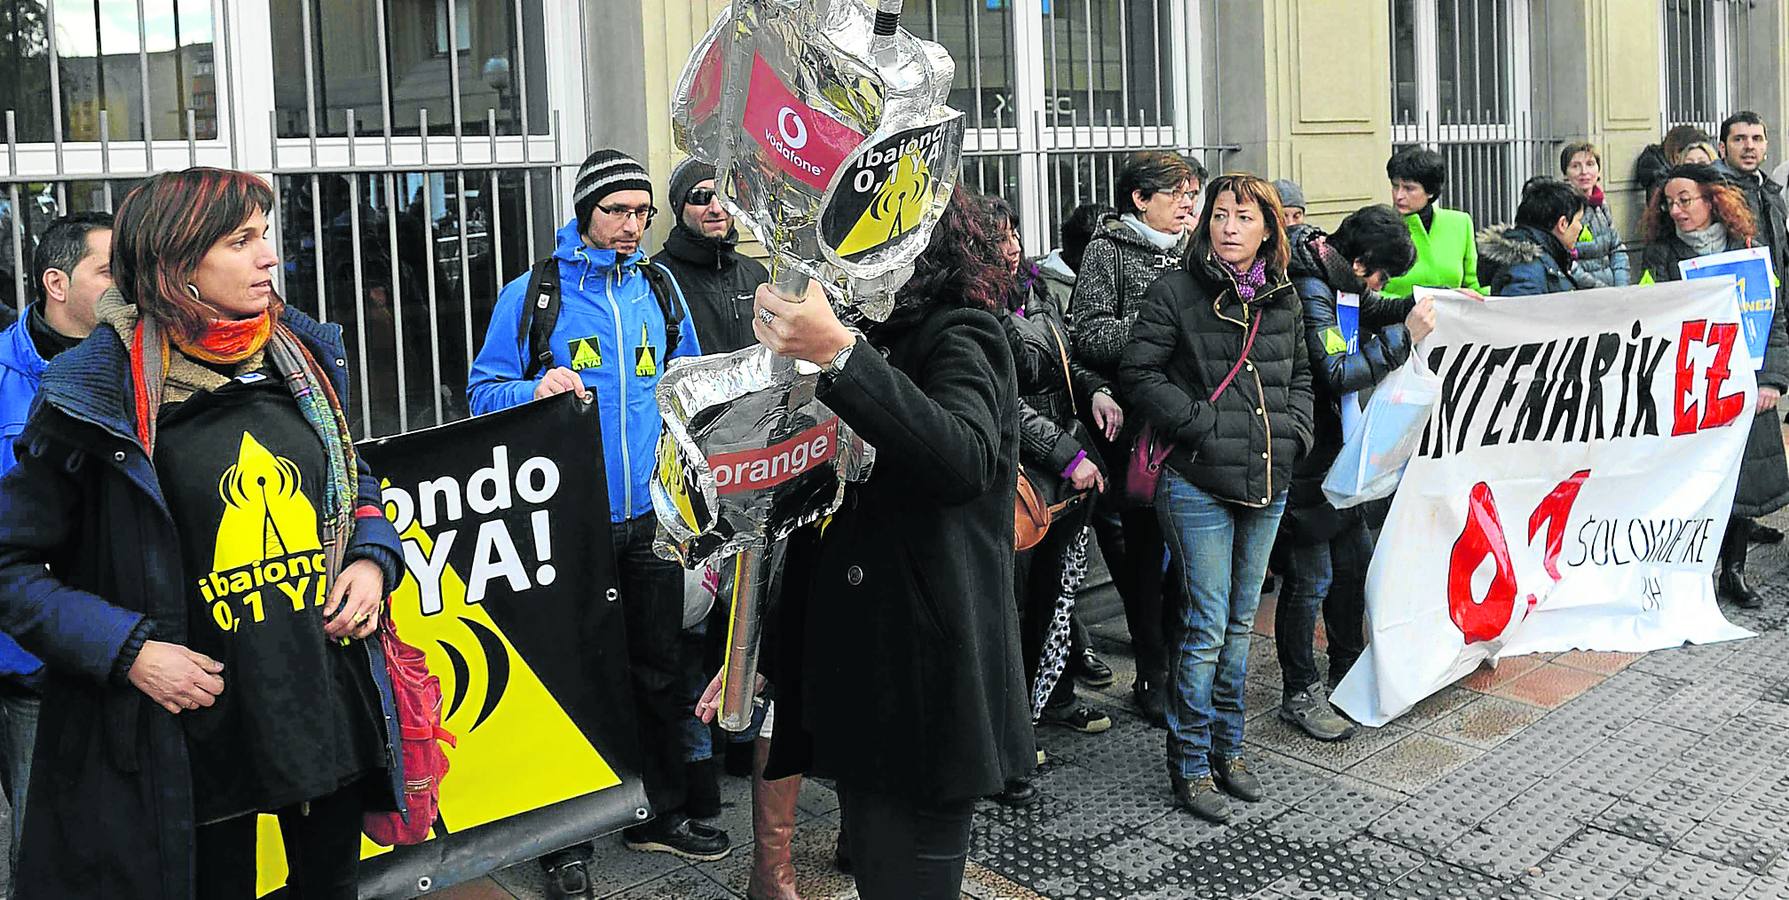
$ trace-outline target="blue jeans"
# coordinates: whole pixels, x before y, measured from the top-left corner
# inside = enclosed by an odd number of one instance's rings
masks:
[[[1374,544],[1363,517],[1350,510],[1343,512],[1346,524],[1328,540],[1292,543],[1275,617],[1275,636],[1286,698],[1319,682],[1322,676],[1318,673],[1314,653],[1314,631],[1318,609],[1322,609],[1329,645],[1329,680],[1333,685],[1350,669],[1365,649],[1363,629],[1366,575]]]
[[[1241,754],[1244,730],[1243,695],[1251,630],[1273,543],[1286,505],[1283,491],[1266,508],[1253,508],[1218,500],[1171,470],[1163,472],[1155,506],[1183,587],[1176,640],[1171,647],[1169,662],[1173,688],[1166,705],[1168,763],[1171,770],[1189,781],[1210,774],[1210,755],[1233,758]]]
[[[22,833],[40,704],[40,696],[35,691],[9,686],[0,691],[0,713],[5,718],[0,733],[0,762],[3,766],[4,784],[12,812],[11,835],[8,858],[9,871],[15,872]]]

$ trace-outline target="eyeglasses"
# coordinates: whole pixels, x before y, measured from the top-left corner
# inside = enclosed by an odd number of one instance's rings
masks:
[[[686,205],[704,207],[710,205],[716,197],[716,191],[712,188],[697,187],[690,190],[686,195],[684,201]]]
[[[1688,196],[1680,198],[1669,198],[1664,202],[1664,207],[1667,212],[1683,209],[1686,210],[1696,204],[1703,201],[1705,198],[1698,196]]]
[[[1167,190],[1157,191],[1155,194],[1168,197],[1172,203],[1178,204],[1182,202],[1191,202],[1195,200],[1199,192],[1197,189],[1190,190],[1176,189],[1174,190]]]
[[[632,219],[638,220],[642,225],[649,224],[658,211],[654,206],[635,208],[603,206],[599,205],[597,209],[606,215],[613,218]]]

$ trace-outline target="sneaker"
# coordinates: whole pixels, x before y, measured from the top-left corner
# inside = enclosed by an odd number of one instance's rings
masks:
[[[1165,728],[1165,694],[1162,685],[1140,677],[1133,684],[1133,699],[1139,714],[1154,727]]]
[[[1024,808],[1036,804],[1041,798],[1041,792],[1026,778],[1008,780],[1004,789],[990,798],[995,802],[1011,808]]]
[[[1073,661],[1074,672],[1080,682],[1090,687],[1104,687],[1113,683],[1115,679],[1113,671],[1098,655],[1092,648],[1082,648]]]
[[[1063,727],[1086,734],[1098,734],[1111,728],[1113,722],[1106,714],[1087,704],[1072,702],[1061,707],[1045,707],[1041,717],[1041,722]]]
[[[694,861],[715,861],[727,857],[732,849],[728,835],[722,830],[691,819],[686,816],[678,816],[670,821],[656,821],[625,829],[623,833],[626,846],[630,849],[645,852],[663,852]]]
[[[1247,802],[1256,802],[1262,799],[1262,787],[1258,778],[1248,771],[1243,757],[1227,758],[1212,753],[1209,759],[1212,767],[1212,777],[1218,787],[1230,795]]]
[[[1176,775],[1170,776],[1177,805],[1201,819],[1218,824],[1226,823],[1230,816],[1229,802],[1225,795],[1218,790],[1213,777],[1209,773],[1189,781]]]
[[[1322,686],[1314,684],[1284,699],[1278,713],[1281,719],[1296,726],[1307,735],[1319,741],[1332,742],[1347,740],[1356,733],[1356,727],[1333,709]]]

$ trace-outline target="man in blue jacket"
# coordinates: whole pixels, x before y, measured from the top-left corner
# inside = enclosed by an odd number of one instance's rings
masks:
[[[539,275],[524,274],[506,285],[499,295],[484,344],[471,368],[468,391],[472,412],[482,414],[570,391],[584,397],[595,392],[602,432],[613,543],[630,653],[632,678],[644,756],[642,779],[656,819],[625,831],[627,846],[700,860],[722,859],[732,848],[725,831],[692,820],[683,812],[687,790],[680,736],[688,708],[678,689],[683,570],[652,553],[656,524],[648,488],[662,422],[654,393],[668,357],[697,355],[696,331],[674,279],[667,273],[651,273],[640,243],[654,214],[652,183],[643,165],[616,150],[598,150],[581,164],[574,187],[575,219],[559,229],[552,267]],[[586,884],[582,846],[543,859],[561,891],[581,897]],[[523,329],[522,315],[539,316],[554,308],[543,281],[556,277],[559,300],[545,347],[533,346],[532,326]]]
[[[16,465],[14,441],[23,429],[49,360],[86,337],[95,326],[94,302],[113,284],[110,273],[111,213],[79,213],[55,220],[45,229],[32,259],[31,282],[35,300],[23,317],[0,333],[0,476]],[[5,634],[0,632],[0,744],[0,777],[13,812],[9,862],[16,864],[37,724],[42,663]]]

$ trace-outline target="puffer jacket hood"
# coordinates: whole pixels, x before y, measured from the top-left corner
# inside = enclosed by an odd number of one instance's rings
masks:
[[[1552,235],[1527,225],[1503,225],[1480,229],[1476,238],[1479,256],[1481,281],[1495,296],[1519,296],[1562,292],[1596,286],[1575,273],[1571,253]]]

